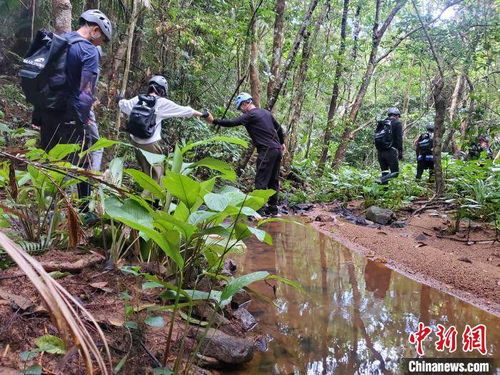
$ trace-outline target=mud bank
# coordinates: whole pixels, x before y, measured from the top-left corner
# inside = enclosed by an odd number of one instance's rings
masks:
[[[427,211],[415,216],[403,213],[397,213],[397,220],[405,222],[405,226],[401,228],[377,225],[362,226],[350,222],[334,212],[338,207],[337,203],[328,205],[316,205],[303,215],[312,226],[351,249],[404,274],[415,280],[446,292],[500,317],[500,244],[494,241],[496,232],[486,224],[478,223],[461,223],[460,230],[454,235],[447,232],[451,219],[447,214],[434,211]],[[356,201],[347,206],[360,217],[364,213]]]

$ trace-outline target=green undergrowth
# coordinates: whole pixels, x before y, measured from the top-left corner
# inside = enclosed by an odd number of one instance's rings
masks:
[[[365,208],[375,205],[393,209],[400,209],[410,204],[416,199],[430,198],[434,195],[435,185],[427,180],[428,172],[424,172],[424,178],[420,181],[415,181],[416,163],[405,163],[398,178],[390,180],[388,185],[384,186],[378,184],[374,181],[380,176],[380,171],[374,168],[359,169],[348,166],[343,166],[337,171],[326,171],[322,177],[317,177],[307,172],[315,168],[309,167],[301,169],[299,165],[295,170],[304,181],[300,186],[290,181],[285,181],[283,190],[290,203],[322,202],[362,200]],[[492,160],[484,156],[478,160],[464,161],[454,159],[447,154],[443,154],[443,172],[445,180],[445,192],[443,196],[438,198],[455,207],[458,215],[491,223],[498,226],[500,207],[500,164],[494,164]]]

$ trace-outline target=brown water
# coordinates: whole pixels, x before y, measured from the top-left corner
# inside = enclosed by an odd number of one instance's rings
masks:
[[[234,373],[246,374],[400,374],[401,358],[416,356],[415,347],[408,342],[409,333],[415,331],[420,321],[437,331],[437,324],[442,324],[447,328],[454,324],[458,331],[456,353],[437,352],[434,347],[436,337],[434,333],[424,342],[425,357],[482,357],[477,351],[466,353],[462,351],[462,334],[466,325],[486,324],[488,356],[497,357],[500,350],[500,319],[454,297],[419,283],[351,251],[307,225],[303,226],[289,223],[273,223],[264,228],[273,236],[273,246],[262,244],[257,241],[249,241],[247,254],[237,259],[240,274],[263,270],[300,282],[306,290],[303,294],[291,287],[278,283],[274,294],[273,288],[264,282],[254,283],[252,289],[275,300],[274,305],[254,298],[249,309],[258,320],[257,332],[267,335],[270,340],[267,351],[260,353],[242,370]]]

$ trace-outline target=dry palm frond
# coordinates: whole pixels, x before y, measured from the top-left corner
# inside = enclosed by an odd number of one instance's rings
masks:
[[[87,374],[94,374],[92,361],[96,361],[101,374],[108,375],[112,373],[111,366],[111,358],[104,334],[91,314],[78,302],[73,298],[69,292],[65,289],[44,270],[40,263],[30,256],[2,232],[0,232],[0,245],[18,266],[23,271],[40,294],[50,313],[53,322],[56,326],[65,345],[69,348],[74,346],[78,348],[85,361]],[[84,321],[80,318],[80,314],[92,322],[95,327],[98,334],[104,345],[106,353],[107,361],[103,358],[92,337],[86,328]]]
[[[69,242],[69,246],[75,249],[79,242],[79,239],[84,237],[85,234],[81,226],[81,222],[76,211],[75,210],[67,200],[67,211]]]

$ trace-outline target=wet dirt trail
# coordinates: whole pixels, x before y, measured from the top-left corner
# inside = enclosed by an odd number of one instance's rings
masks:
[[[487,329],[487,356],[499,358],[500,348],[500,319],[457,298],[412,280],[376,262],[370,261],[317,231],[312,226],[289,223],[273,223],[264,228],[273,236],[273,247],[250,240],[246,254],[236,259],[240,274],[263,270],[300,282],[305,289],[305,293],[279,283],[254,283],[252,289],[263,295],[276,300],[274,304],[254,298],[249,309],[257,318],[258,324],[256,331],[267,336],[270,341],[267,351],[260,353],[244,368],[236,372],[224,372],[229,374],[401,374],[402,357],[416,357],[415,346],[408,342],[409,334],[417,330],[420,321],[434,330],[424,342],[425,358],[444,358],[482,357],[478,351],[464,352],[462,346],[462,335],[466,325],[475,326],[483,323]],[[441,324],[447,328],[453,326],[457,327],[457,350],[452,353],[435,351],[437,324]]]

